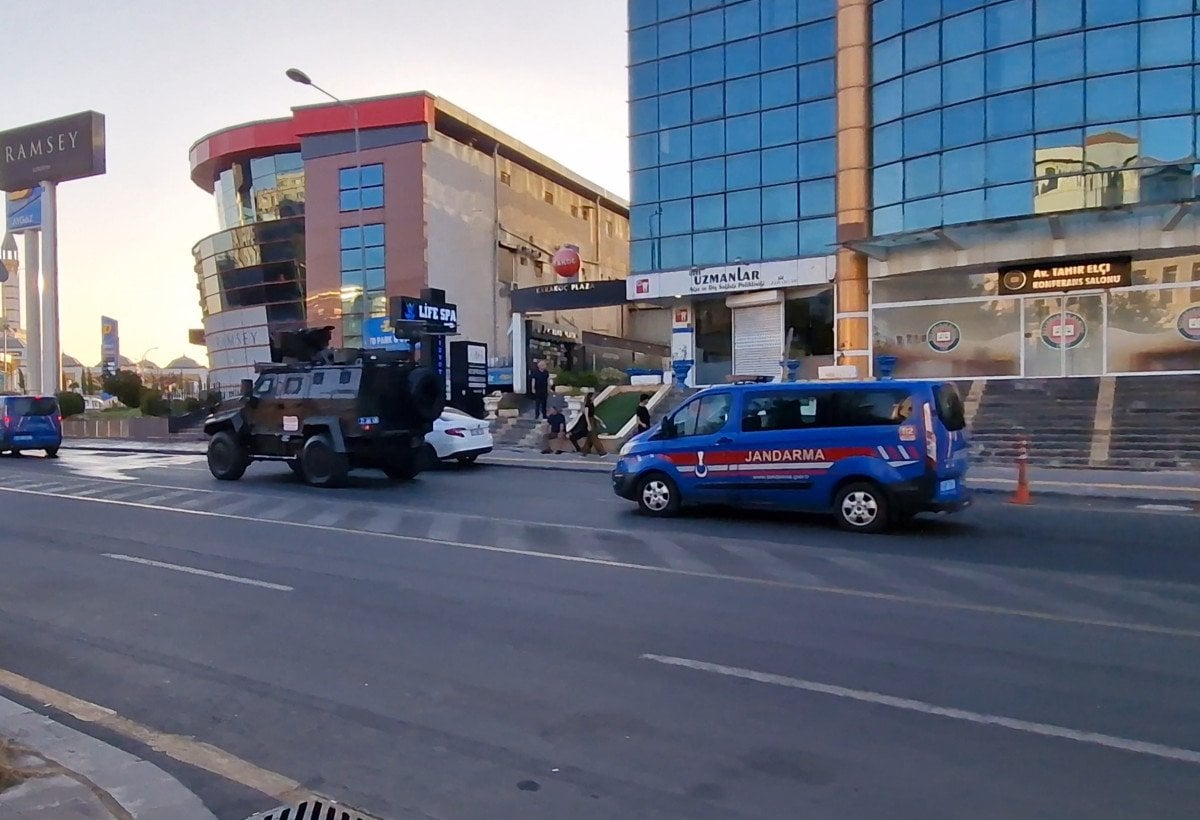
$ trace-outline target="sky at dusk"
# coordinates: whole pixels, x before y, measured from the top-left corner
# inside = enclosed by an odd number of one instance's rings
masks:
[[[5,34],[0,130],[89,109],[107,115],[107,175],[62,184],[59,188],[60,278],[63,350],[90,365],[99,360],[100,315],[120,321],[122,354],[137,360],[145,350],[160,365],[183,353],[203,360],[204,349],[187,345],[187,328],[201,327],[191,247],[218,228],[213,197],[190,183],[188,158],[189,145],[209,132],[247,121],[287,116],[291,107],[323,102],[317,91],[287,81],[284,69],[297,65],[335,95],[350,98],[426,90],[464,108],[617,194],[627,195],[625,0],[454,0],[438,4],[423,0],[212,0],[198,5],[175,0],[106,0],[103,4],[47,0],[35,3],[3,2],[0,25]]]

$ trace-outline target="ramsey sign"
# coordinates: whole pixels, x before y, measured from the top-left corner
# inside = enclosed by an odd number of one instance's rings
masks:
[[[105,118],[94,110],[72,115],[0,132],[0,190],[12,192],[32,188],[43,182],[61,182],[105,173]]]

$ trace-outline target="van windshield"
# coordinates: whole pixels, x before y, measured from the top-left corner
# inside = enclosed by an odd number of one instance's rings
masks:
[[[58,411],[57,399],[47,397],[17,397],[7,399],[8,414],[15,417],[32,416],[46,416],[57,415]]]
[[[963,430],[966,426],[964,405],[956,387],[950,383],[938,384],[934,389],[935,400],[937,415],[947,430],[953,432]]]

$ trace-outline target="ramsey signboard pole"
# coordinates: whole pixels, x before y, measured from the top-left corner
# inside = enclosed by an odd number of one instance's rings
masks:
[[[62,389],[59,329],[59,302],[58,291],[56,182],[51,181],[42,182],[43,187],[42,267],[41,324],[42,341],[41,352],[42,392],[57,394]]]
[[[26,306],[25,304],[27,342],[23,363],[26,376],[26,390],[34,395],[42,393],[41,362],[41,314],[39,248],[40,230],[29,230],[24,233],[24,247]]]

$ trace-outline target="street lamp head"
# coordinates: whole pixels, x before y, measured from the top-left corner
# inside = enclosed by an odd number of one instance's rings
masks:
[[[297,68],[290,68],[285,71],[287,77],[291,80],[300,84],[307,85],[312,85],[312,80],[305,72]]]

